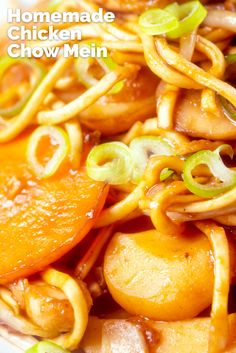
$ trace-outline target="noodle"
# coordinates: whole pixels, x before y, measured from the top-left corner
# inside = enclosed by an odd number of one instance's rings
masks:
[[[111,224],[126,217],[138,208],[138,204],[140,199],[143,195],[145,187],[145,183],[140,183],[125,199],[117,203],[109,208],[102,211],[95,226],[97,228],[103,227]]]
[[[190,61],[191,61],[194,53],[196,43],[197,35],[197,31],[196,29],[191,32],[191,33],[187,35],[182,37],[180,40],[180,51],[183,56],[186,59]]]
[[[116,62],[121,65],[127,62],[128,62],[139,65],[146,66],[146,62],[142,54],[126,53],[117,51],[112,54],[112,57],[115,61]]]
[[[14,118],[8,122],[6,122],[0,131],[0,142],[5,142],[9,141],[15,137],[20,133],[31,123],[33,118],[35,114],[38,110],[40,105],[51,90],[60,76],[66,69],[71,63],[71,59],[65,59],[63,58],[56,62],[54,67],[53,67],[34,93],[25,108],[20,114],[19,116]]]
[[[172,210],[179,212],[190,213],[197,213],[211,211],[218,209],[223,209],[223,208],[233,204],[236,201],[235,196],[235,189],[233,189],[216,198],[209,200],[199,202],[195,202],[191,204],[182,206],[173,206]]]
[[[101,227],[105,226],[122,219],[122,218],[126,217],[138,207],[139,200],[142,199],[146,191],[150,188],[155,185],[159,178],[161,171],[167,167],[178,171],[182,171],[183,166],[182,161],[175,157],[155,158],[151,158],[146,170],[145,176],[145,180],[140,183],[125,199],[105,210],[101,213],[99,218],[96,224],[96,227]]]
[[[142,33],[141,37],[143,45],[145,58],[150,69],[159,77],[164,81],[175,86],[185,88],[202,88],[189,78],[185,76],[174,70],[165,63],[165,59],[158,55],[158,54],[155,50],[155,42],[153,38],[143,34]]]
[[[228,312],[229,273],[229,252],[227,239],[223,228],[217,226],[213,223],[203,223],[199,222],[196,223],[197,227],[205,233],[210,241],[213,249],[215,261],[215,277],[213,299],[211,313],[211,323],[209,339],[209,344],[208,353],[216,353],[226,348],[229,333]]]
[[[128,144],[136,137],[143,135],[151,135],[164,136],[169,140],[170,140],[172,145],[176,146],[176,148],[185,145],[188,141],[187,137],[179,133],[174,131],[170,131],[158,128],[156,118],[152,118],[154,119],[147,119],[144,123],[138,122],[135,123],[127,134],[123,137],[122,141],[127,144]]]
[[[111,72],[105,75],[97,84],[97,85],[89,89],[78,98],[59,109],[55,111],[41,112],[38,115],[38,120],[39,124],[58,124],[66,121],[74,117],[95,102],[102,96],[108,92],[115,84],[123,79],[128,73],[132,74],[136,68],[131,66],[126,66],[128,67],[115,71],[117,72]]]
[[[214,29],[210,31],[210,32],[205,35],[205,37],[207,40],[216,43],[214,42],[219,42],[227,39],[233,35],[232,32],[225,30],[221,28],[217,28],[219,29]]]
[[[80,285],[74,280],[69,276],[53,269],[49,269],[42,273],[42,277],[46,283],[59,288],[64,292],[71,303],[74,313],[74,321],[75,319],[74,327],[71,333],[65,334],[53,340],[57,343],[65,348],[75,349],[82,338],[86,328],[88,321],[88,305],[83,292]]]
[[[203,85],[215,91],[230,101],[234,105],[236,105],[236,99],[235,101],[236,94],[236,90],[230,85],[216,78],[212,75],[199,68],[195,65],[189,62],[169,48],[165,39],[157,39],[156,43],[158,51],[163,59],[166,58],[168,64],[174,67],[185,74],[190,77],[194,77],[194,78],[198,83]]]
[[[235,38],[236,26],[235,1],[199,1],[137,0],[61,0],[57,2],[41,2],[42,11],[75,12],[79,19],[80,12],[89,12],[89,17],[102,6],[102,12],[115,11],[114,22],[80,23],[55,23],[57,30],[81,31],[83,39],[78,44],[104,48],[109,56],[100,58],[61,58],[63,45],[77,43],[79,39],[28,41],[24,45],[58,50],[59,58],[42,57],[36,60],[19,58],[15,62],[5,55],[7,41],[3,42],[0,61],[0,221],[0,322],[26,338],[24,350],[34,344],[29,353],[48,349],[93,352],[152,353],[217,353],[234,351],[236,320],[227,314],[235,309],[234,287],[236,282],[236,158],[236,88],[235,84],[236,56]],[[49,31],[53,23],[38,23],[37,27]],[[5,329],[0,327],[0,336],[9,336]],[[20,344],[16,336],[13,340],[16,346]],[[93,318],[89,315],[96,315],[103,318]]]
[[[68,134],[70,140],[71,150],[69,158],[74,168],[77,169],[80,167],[81,157],[82,159],[83,141],[83,136],[81,127],[79,123],[75,122],[69,122],[65,124],[65,128]]]
[[[224,74],[225,68],[225,61],[224,57],[222,53],[217,47],[217,46],[213,44],[209,41],[199,36],[197,40],[196,46],[199,51],[203,53],[212,61],[212,65],[209,71],[208,72],[218,78],[222,78]],[[201,102],[202,104],[202,108],[206,111],[214,113],[218,111],[215,100],[215,94],[212,90],[206,89],[205,88],[202,92]]]
[[[173,222],[171,220],[166,214],[166,209],[171,201],[172,203],[172,199],[177,193],[177,195],[186,190],[185,185],[181,182],[175,182],[165,188],[162,192],[158,192],[156,196],[152,200],[150,203],[150,216],[152,221],[155,228],[163,233],[171,234],[175,235],[181,232],[181,227]]]
[[[160,89],[162,92],[160,95],[158,91],[157,93],[158,97],[157,102],[157,113],[158,127],[161,128],[169,130],[173,129],[174,121],[173,117],[175,105],[177,100],[179,91],[177,87],[161,82],[160,86],[162,86]],[[159,91],[159,87],[158,90]]]

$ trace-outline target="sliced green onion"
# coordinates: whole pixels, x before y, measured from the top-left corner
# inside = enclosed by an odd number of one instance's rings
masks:
[[[228,55],[227,56],[226,54],[225,59],[227,63],[232,64],[236,62],[236,54],[230,54]]]
[[[48,10],[51,12],[55,12],[63,2],[65,0],[51,0],[48,5]]]
[[[200,25],[207,15],[207,11],[203,5],[198,1],[191,1],[181,5],[174,3],[167,6],[164,10],[168,12],[170,15],[175,16],[178,21],[178,27],[172,30],[167,32],[167,36],[172,39],[179,38],[195,29]]]
[[[162,170],[160,174],[160,180],[161,182],[166,180],[167,179],[172,175],[173,175],[174,171],[168,168],[166,168]]]
[[[77,59],[76,64],[76,69],[78,76],[79,81],[87,88],[89,88],[95,85],[100,81],[94,77],[90,72],[89,74],[89,69],[93,62],[96,60],[98,64],[102,67],[106,74],[117,69],[118,65],[119,64],[115,63],[111,57],[95,58],[81,58],[81,57]],[[109,93],[110,94],[116,94],[120,92],[123,88],[124,86],[124,81],[120,81],[113,87]],[[87,45],[91,45],[88,42]],[[97,45],[99,45],[96,43],[92,43]]]
[[[222,144],[224,145],[220,145],[217,149],[215,149],[214,153],[216,153],[220,155],[222,151],[224,151],[226,155],[227,154],[231,159],[233,159],[234,153],[233,149],[230,145],[226,144]]]
[[[8,69],[14,65],[19,64],[23,64],[28,66],[33,69],[34,73],[33,77],[34,79],[32,83],[31,81],[32,86],[30,90],[25,94],[23,98],[11,107],[7,108],[0,108],[0,114],[1,116],[9,118],[15,116],[20,113],[30,98],[34,91],[41,81],[46,74],[46,70],[40,62],[40,64],[34,60],[31,60],[23,58],[13,58],[6,56],[7,57],[2,57],[0,60],[0,81]]]
[[[173,149],[163,138],[154,136],[143,136],[135,138],[130,142],[130,147],[135,165],[134,171],[133,178],[136,182],[139,182],[143,175],[148,162],[149,157],[152,155],[159,155],[168,156],[173,155]],[[169,170],[165,169],[162,173],[161,177],[162,181],[169,177],[173,172]]]
[[[194,154],[186,160],[183,173],[183,177],[186,187],[193,193],[199,196],[208,198],[213,197],[228,190],[232,188],[236,185],[236,172],[231,170],[225,166],[221,158],[220,152],[224,149],[232,158],[233,154],[230,146],[224,145],[219,148],[213,152],[208,150],[200,151]],[[206,184],[201,184],[195,181],[192,175],[193,170],[198,166],[203,164],[207,165],[214,177],[218,178],[222,183],[212,185]]]
[[[207,15],[207,11],[203,5],[198,1],[192,1],[179,5],[178,3],[174,3],[169,5],[165,8],[163,10],[159,9],[148,10],[141,15],[139,19],[139,25],[144,33],[151,35],[167,34],[168,37],[173,39],[178,38],[192,31],[200,25]]]
[[[69,152],[70,148],[69,138],[63,129],[58,127],[46,126],[41,126],[36,129],[32,134],[29,140],[27,151],[27,159],[29,164],[31,168],[34,172],[37,177],[41,179],[47,178],[53,175],[58,169]],[[47,165],[42,165],[38,160],[37,156],[37,152],[41,139],[46,136],[50,137],[52,145],[58,144],[58,146],[52,157],[46,164]]]
[[[26,351],[25,353],[70,353],[69,351],[64,349],[56,344],[53,343],[48,341],[41,341]]]
[[[143,13],[139,18],[139,25],[142,31],[147,34],[150,35],[158,35],[167,33],[174,30],[179,27],[178,26],[178,21],[175,15],[172,15],[166,11],[159,9],[152,9]]]
[[[32,83],[32,87],[23,98],[12,107],[8,108],[0,108],[0,114],[4,117],[11,117],[17,115],[23,108],[31,96],[33,92],[42,79],[45,75],[46,74],[46,70],[40,62],[40,64],[34,60],[25,59],[19,58],[2,57],[0,60],[0,78],[2,78],[6,71],[12,66],[18,64],[24,64],[29,66],[34,70],[35,74],[35,75],[32,76],[34,79]]]
[[[124,184],[130,181],[132,176],[133,170],[133,162],[131,153],[129,148],[124,144],[120,142],[109,142],[94,147],[90,152],[87,158],[86,166],[88,175],[93,179],[97,181],[104,181],[112,185]]]
[[[226,99],[223,96],[219,95],[219,97],[221,105],[223,112],[229,120],[233,122],[235,125],[236,121],[236,108]]]
[[[110,56],[102,58],[97,58],[97,61],[106,73],[110,72],[108,71],[113,71],[117,69],[118,65]],[[119,82],[110,90],[109,94],[114,94],[118,93],[123,89],[124,85],[124,81],[123,80]]]

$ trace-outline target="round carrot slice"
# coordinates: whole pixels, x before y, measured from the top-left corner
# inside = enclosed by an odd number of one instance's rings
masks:
[[[103,206],[108,192],[108,186],[101,182],[94,182],[87,176],[83,167],[80,171],[71,170],[68,165],[62,169],[54,176],[46,180],[37,180],[30,171],[26,161],[26,148],[29,136],[25,135],[10,143],[0,146],[0,264],[0,284],[7,283],[20,277],[27,276],[39,271],[62,256],[81,241],[91,228]]]

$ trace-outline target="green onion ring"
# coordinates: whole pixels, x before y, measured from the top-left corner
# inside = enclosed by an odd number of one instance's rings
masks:
[[[0,115],[3,117],[10,118],[15,116],[19,114],[26,104],[32,95],[34,91],[41,81],[46,74],[46,70],[40,62],[40,64],[34,60],[30,60],[25,58],[12,58],[7,56],[0,58],[0,79],[2,78],[7,70],[14,65],[19,64],[24,64],[32,68],[35,74],[34,81],[31,88],[23,98],[11,107],[7,108],[0,108]]]
[[[69,351],[64,349],[56,344],[48,341],[41,341],[32,347],[25,351],[27,352],[24,353],[70,353]]]
[[[216,196],[232,188],[236,185],[236,172],[226,167],[221,159],[220,152],[224,149],[228,155],[233,156],[232,148],[228,145],[222,145],[213,152],[208,150],[199,151],[188,158],[185,163],[183,174],[183,179],[187,188],[193,193],[197,195],[202,197],[209,198]],[[207,165],[214,177],[218,178],[221,182],[220,184],[210,185],[201,184],[195,181],[192,175],[192,171],[198,166],[203,164]]]
[[[236,54],[229,54],[225,56],[225,59],[228,64],[232,64],[236,62]]]
[[[78,58],[76,62],[76,69],[79,81],[87,88],[90,88],[95,85],[100,81],[94,77],[93,76],[93,75],[89,73],[89,69],[94,60],[96,60],[98,64],[102,67],[106,74],[117,69],[118,65],[118,64],[114,62],[112,58],[109,56],[110,57],[96,58]],[[115,85],[108,94],[116,94],[118,93],[123,89],[124,85],[124,80],[122,80]],[[85,45],[90,45],[90,42]],[[99,45],[96,43],[92,43],[97,45]]]
[[[40,126],[35,130],[30,137],[29,142],[27,148],[27,160],[31,168],[35,174],[39,179],[43,179],[48,178],[54,174],[58,169],[68,154],[70,149],[70,144],[68,136],[63,129],[59,127],[47,126]],[[44,167],[38,160],[37,156],[37,152],[38,146],[41,140],[44,136],[48,136],[59,145],[50,160],[49,160]]]
[[[124,144],[120,142],[108,142],[94,147],[90,152],[87,158],[86,165],[88,174],[91,179],[98,181],[104,181],[112,185],[124,184],[130,181],[132,177],[133,169],[133,161],[131,153],[129,148]]]
[[[203,5],[198,1],[190,1],[180,5],[178,3],[174,3],[167,6],[164,10],[177,18],[179,22],[178,27],[172,30],[167,32],[167,36],[172,39],[179,38],[195,29],[200,25],[207,15],[207,11]]]
[[[158,35],[167,33],[174,30],[179,27],[178,26],[178,21],[175,15],[171,15],[166,11],[159,9],[152,9],[143,13],[139,18],[139,25],[142,31],[147,34],[150,35]]]
[[[130,146],[131,151],[134,161],[135,165],[133,177],[134,181],[139,182],[143,175],[146,167],[148,163],[148,160],[151,155],[158,155],[169,156],[174,154],[172,148],[163,138],[155,136],[142,136],[136,138],[131,141]],[[169,177],[173,172],[166,169],[162,171],[161,177],[161,181],[162,181]]]

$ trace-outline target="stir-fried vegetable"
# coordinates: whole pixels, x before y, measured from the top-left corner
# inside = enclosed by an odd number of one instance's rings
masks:
[[[69,351],[64,349],[56,344],[53,343],[48,341],[43,341],[38,343],[26,351],[25,353],[70,353]]]
[[[95,180],[108,182],[110,184],[117,185],[126,183],[132,180],[136,183],[140,181],[143,175],[148,162],[149,157],[152,155],[172,155],[173,153],[172,147],[162,138],[154,136],[141,136],[132,140],[129,147],[122,143],[118,142],[111,142],[94,147],[91,151],[87,159],[87,172],[90,177]],[[161,174],[160,180],[162,181],[169,177],[174,172],[168,169],[164,169]]]
[[[198,1],[192,1],[180,5],[176,2],[167,6],[167,7],[162,10],[160,9],[149,10],[145,12],[140,16],[139,20],[139,24],[143,32],[150,35],[154,35],[167,34],[169,38],[175,39],[180,37],[192,31],[198,27],[207,15],[207,12],[203,5]]]
[[[27,152],[27,159],[30,166],[34,172],[36,176],[40,178],[40,179],[47,178],[51,176],[56,172],[67,155],[69,151],[70,146],[68,137],[64,130],[58,127],[46,126],[41,126],[36,129],[32,134],[29,141]],[[50,160],[49,160],[44,167],[38,160],[37,154],[39,147],[40,142],[44,136],[49,137],[52,145],[58,145],[56,150]]]
[[[154,136],[143,136],[133,139],[130,144],[130,147],[135,164],[133,179],[137,181],[140,181],[148,162],[149,157],[152,155],[164,155],[166,156],[173,155],[173,151],[171,146],[162,138]],[[161,179],[163,180],[172,174],[172,171],[165,170],[162,172]]]
[[[5,201],[0,203],[0,227],[1,231],[0,244],[0,255],[2,259],[0,263],[0,283],[5,283],[20,277],[24,277],[41,270],[61,257],[81,241],[93,226],[104,204],[108,190],[104,183],[93,181],[87,176],[83,168],[71,171],[69,162],[54,178],[37,180],[28,165],[26,158],[26,151],[28,143],[28,135],[25,136],[5,145],[0,145],[0,163],[1,167],[0,180],[0,198]],[[4,204],[8,204],[7,209]]]
[[[171,4],[165,8],[165,12],[166,11],[177,18],[179,22],[177,28],[167,33],[168,37],[174,39],[179,38],[188,33],[189,33],[200,25],[206,16],[207,12],[204,6],[198,1],[191,1],[180,5],[176,3]]]
[[[73,309],[74,317],[74,324],[73,328],[70,332],[61,335],[53,340],[56,343],[65,348],[68,348],[73,350],[77,348],[85,332],[88,322],[88,313],[91,305],[91,301],[90,294],[84,286],[81,281],[74,279],[67,274],[56,270],[52,268],[50,268],[44,272],[43,271],[42,277],[45,282],[54,287],[60,288],[64,292],[70,303]]]
[[[129,148],[125,144],[118,142],[112,142],[108,143],[105,143],[94,147],[89,154],[87,158],[87,172],[90,177],[95,180],[100,181],[105,181],[113,185],[123,184],[129,182],[132,176],[133,170],[133,161],[131,153]]]
[[[1,57],[0,62],[0,79],[2,79],[8,69],[14,66],[19,64],[29,66],[33,72],[31,83],[31,87],[27,93],[17,102],[11,107],[0,108],[0,115],[4,117],[12,117],[20,113],[30,98],[34,91],[41,81],[46,74],[46,70],[42,64],[36,61],[22,58],[16,58],[16,59],[6,56],[8,57]]]
[[[73,309],[63,292],[59,289],[48,285],[44,282],[39,281],[31,282],[27,280],[19,280],[19,281],[10,286],[12,292],[13,298],[15,298],[20,306],[20,310],[24,310],[31,321],[43,330],[49,334],[45,337],[56,337],[62,332],[68,332],[73,328],[74,320]]]
[[[176,29],[178,26],[178,21],[175,15],[172,15],[166,11],[159,9],[152,9],[154,10],[149,10],[145,12],[140,16],[139,20],[139,24],[143,32],[150,35],[157,35],[164,34]]]
[[[125,310],[134,315],[140,315],[154,319],[166,321],[179,320],[194,317],[200,312],[210,305],[212,297],[213,277],[213,265],[211,261],[209,252],[210,245],[206,237],[201,232],[185,232],[185,236],[170,236],[154,230],[149,231],[130,234],[118,233],[113,237],[106,251],[104,263],[104,274],[109,290],[113,297]],[[183,305],[183,297],[188,299]],[[186,259],[185,254],[188,254],[188,260]],[[201,291],[204,286],[204,291]]]
[[[222,146],[214,151],[214,152],[207,150],[200,151],[196,153],[189,157],[185,163],[183,177],[185,184],[190,191],[195,194],[199,196],[206,197],[213,197],[228,190],[236,185],[236,172],[231,170],[225,166],[221,158],[220,153],[221,149],[226,149],[226,151],[232,158],[233,152],[228,145],[222,145]],[[194,180],[192,173],[194,169],[198,166],[204,164],[206,164],[215,178],[219,179],[222,183],[206,184],[201,184]]]
[[[236,61],[236,54],[228,54],[230,55],[226,55],[225,58],[226,62],[229,64],[235,63]]]
[[[118,66],[110,56],[106,57],[96,58],[78,58],[76,64],[76,68],[78,76],[79,81],[86,87],[89,88],[95,85],[99,82],[99,80],[95,78],[93,74],[89,72],[89,70],[94,61],[96,61],[104,71],[106,73],[108,73],[116,69]],[[109,93],[110,94],[115,94],[120,92],[124,86],[124,82],[120,81],[115,85]]]

